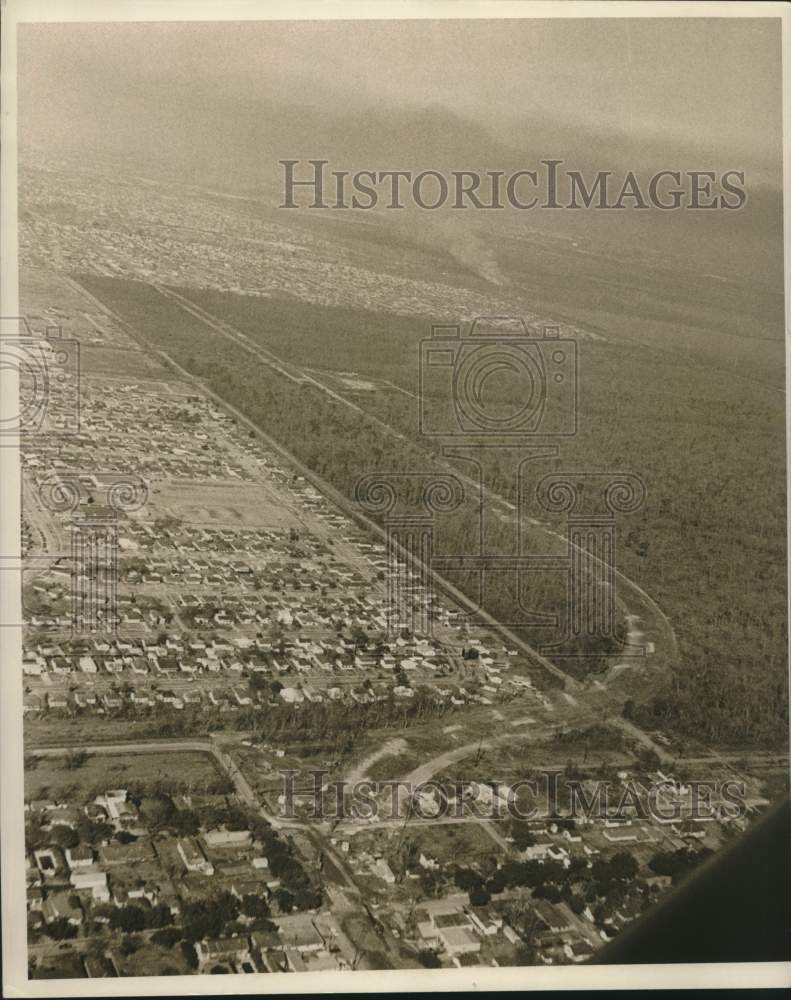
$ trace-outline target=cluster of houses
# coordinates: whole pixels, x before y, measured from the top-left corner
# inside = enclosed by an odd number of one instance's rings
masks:
[[[65,480],[86,474],[85,455],[91,455],[91,467],[105,475],[136,476],[147,481],[174,479],[213,481],[226,480],[249,481],[251,476],[229,447],[226,437],[217,430],[229,420],[224,413],[198,397],[182,397],[154,393],[134,383],[119,386],[118,382],[94,377],[80,382],[81,400],[78,429],[68,435],[46,434],[32,435],[25,440],[21,455],[22,467],[43,494],[54,473]],[[48,419],[58,419],[54,408]],[[140,441],[146,441],[145,449],[138,446]],[[101,489],[101,483],[97,481],[94,488]]]
[[[25,712],[143,710],[163,703],[179,710],[191,704],[228,711],[267,701],[270,695],[249,683],[256,673],[282,679],[281,701],[292,705],[326,700],[364,703],[389,698],[412,699],[415,685],[426,686],[438,700],[457,706],[494,701],[531,688],[530,678],[516,670],[517,651],[500,648],[485,633],[471,638],[462,614],[434,601],[431,605],[433,638],[411,636],[409,628],[393,628],[403,611],[388,605],[383,578],[388,570],[384,546],[366,537],[309,482],[283,468],[270,452],[204,399],[156,394],[143,387],[91,378],[80,433],[57,445],[45,434],[24,447],[29,480],[43,489],[54,473],[78,486],[82,504],[100,501],[116,469],[135,473],[155,492],[158,479],[175,476],[193,483],[216,476],[265,481],[282,494],[286,505],[305,512],[300,527],[205,526],[174,518],[149,517],[145,507],[118,518],[117,634],[99,639],[72,637],[70,590],[75,585],[67,559],[34,576],[28,588],[28,625],[23,670],[28,680]],[[137,427],[152,447],[133,449],[143,467],[127,455]],[[102,476],[81,470],[87,448]],[[464,663],[475,669],[464,684],[458,675]],[[413,597],[425,605],[429,596],[415,587]],[[114,392],[112,408],[102,398]]]
[[[652,899],[671,885],[671,876],[652,870],[651,863],[655,856],[722,846],[726,826],[733,824],[741,831],[766,800],[749,798],[744,816],[734,815],[733,803],[713,788],[703,807],[691,783],[676,778],[665,769],[637,776],[621,770],[601,812],[576,812],[574,817],[545,815],[528,821],[529,841],[517,848],[514,837],[503,831],[514,860],[559,866],[582,874],[595,870],[596,862],[627,852],[637,863],[642,890],[586,903],[576,914],[567,905],[534,896],[529,903],[533,918],[531,942],[539,946],[538,959],[548,964],[586,961],[600,940],[608,940],[645,910],[647,891]],[[518,944],[519,936],[493,907],[472,906],[455,894],[437,900],[423,899],[420,905],[425,914],[418,922],[418,940],[435,951],[443,961],[459,964],[489,963],[493,953],[482,942]],[[419,790],[412,814],[429,823],[437,816],[481,815],[481,809],[489,805],[492,817],[506,817],[516,801],[521,812],[528,805],[515,788],[502,783],[445,783],[439,776],[428,789]],[[393,835],[385,829],[363,833],[366,824],[346,827],[347,840],[337,835],[332,842],[357,873],[377,880],[377,893],[385,893],[383,907],[396,914],[401,891],[381,839]],[[420,880],[422,869],[443,876],[446,890],[454,885],[455,854],[442,851],[440,858],[425,846],[405,877]],[[578,786],[587,801],[594,801],[598,787],[592,780]],[[621,791],[635,788],[636,798],[623,804]],[[474,800],[472,813],[463,809]]]
[[[315,914],[307,913],[277,917],[275,921],[276,931],[255,931],[249,935],[200,941],[195,946],[200,972],[224,971],[241,973],[264,972],[328,972],[351,968],[349,945],[334,917],[327,911]]]
[[[508,946],[520,947],[526,942],[494,906],[471,906],[452,898],[424,902],[417,914],[417,937],[423,947],[435,952],[443,960],[458,967],[485,964],[499,965],[496,955],[509,956]],[[531,900],[532,928],[530,943],[538,946],[538,958],[546,964],[569,962],[579,963],[591,957],[594,950],[591,944],[578,930],[561,908],[543,899]]]
[[[396,647],[378,657],[360,652],[349,640],[293,639],[285,643],[238,637],[229,641],[169,636],[165,639],[97,640],[86,647],[80,639],[77,651],[69,640],[27,648],[23,654],[23,672],[27,680],[23,706],[25,713],[89,711],[105,714],[121,710],[145,710],[164,704],[176,710],[198,705],[208,711],[231,711],[249,706],[269,704],[276,697],[285,704],[340,702],[363,704],[395,698],[407,701],[415,696],[415,682],[439,702],[455,706],[493,703],[486,683],[453,684],[428,678],[444,678],[451,659],[443,655],[423,656],[421,650],[401,650]],[[520,688],[517,678],[510,678],[497,692],[504,695],[530,688]],[[268,677],[276,686],[252,684],[254,677]]]
[[[27,802],[28,821],[36,821],[48,843],[29,852],[27,874],[27,899],[30,927],[43,929],[54,922],[66,922],[80,932],[85,926],[110,923],[112,911],[132,905],[144,908],[164,906],[177,924],[185,902],[210,898],[223,890],[241,900],[250,895],[270,901],[279,927],[263,936],[235,936],[222,941],[204,940],[195,945],[200,966],[232,962],[228,971],[258,971],[264,969],[340,968],[346,961],[336,943],[340,933],[329,914],[277,914],[276,892],[284,883],[272,875],[263,848],[247,829],[207,828],[193,836],[179,836],[163,830],[152,836],[147,826],[146,799],[137,806],[125,789],[108,789],[83,807],[47,800]],[[113,832],[104,839],[88,843],[62,836],[65,831],[77,831],[84,819],[101,822]],[[214,795],[172,796],[175,805],[200,811],[204,808],[226,805],[226,797]],[[249,960],[251,968],[236,968]]]

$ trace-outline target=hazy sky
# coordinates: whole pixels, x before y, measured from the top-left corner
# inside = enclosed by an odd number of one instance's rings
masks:
[[[618,130],[635,137],[665,136],[719,148],[761,163],[780,162],[780,20],[694,19],[342,22],[266,22],[182,24],[42,25],[20,26],[20,63],[28,109],[33,104],[39,124],[46,126],[47,115],[74,115],[76,128],[97,94],[117,96],[121,104],[133,93],[157,95],[160,102],[208,93],[244,103],[306,104],[336,112],[368,106],[441,104],[500,129],[511,120],[540,116]]]

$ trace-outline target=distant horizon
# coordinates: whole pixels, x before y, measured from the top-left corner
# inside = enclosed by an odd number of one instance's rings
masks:
[[[591,144],[639,163],[662,152],[733,158],[731,166],[765,174],[773,185],[780,186],[782,80],[779,19],[622,19],[601,20],[343,21],[81,24],[26,24],[19,27],[20,121],[24,138],[67,135],[72,143],[96,136],[95,124],[101,125],[104,141],[149,140],[153,158],[163,122],[183,117],[183,134],[192,136],[195,158],[201,158],[201,131],[232,115],[246,126],[259,115],[261,153],[265,153],[271,127],[277,141],[299,143],[302,126],[294,112],[375,128],[377,116],[408,129],[425,117],[448,129],[473,125],[501,145],[522,151],[537,137],[545,156],[556,151],[545,147],[554,133],[561,149],[571,141],[577,156],[586,157]]]

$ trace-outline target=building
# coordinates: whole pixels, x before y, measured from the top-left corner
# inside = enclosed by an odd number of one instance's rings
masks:
[[[93,852],[88,846],[77,846],[77,847],[65,849],[65,857],[70,870],[90,868],[93,864]]]
[[[461,955],[478,953],[481,949],[481,941],[467,926],[450,926],[437,929],[437,935],[443,949],[450,959]]]
[[[222,964],[227,963],[231,965],[238,963],[252,962],[248,939],[244,936],[219,939],[209,939],[200,941],[195,944],[195,949],[199,964],[201,969],[212,963]]]
[[[94,900],[107,903],[110,899],[106,873],[97,868],[92,868],[85,870],[73,870],[70,876],[70,883],[76,891],[91,891]]]
[[[306,914],[295,914],[291,916],[277,918],[276,923],[283,949],[301,952],[317,952],[325,948],[325,941],[317,929],[312,919]]]
[[[248,830],[232,831],[221,829],[215,829],[207,832],[204,836],[204,840],[208,848],[235,847],[249,846],[252,842],[252,834]]]
[[[570,931],[573,927],[570,921],[557,907],[545,900],[535,900],[533,904],[535,913],[551,933],[562,933]]]
[[[304,702],[304,697],[298,689],[291,687],[284,687],[280,692],[280,696],[286,703],[293,704]]]
[[[47,897],[42,904],[41,911],[44,918],[47,923],[64,917],[72,926],[79,927],[83,922],[83,913],[81,907],[71,904],[71,892],[58,892]]]
[[[548,857],[554,846],[553,842],[549,837],[543,836],[538,836],[533,844],[529,846],[521,853],[521,857],[525,860],[538,860],[543,861]]]
[[[206,858],[197,841],[193,838],[184,838],[179,840],[177,850],[187,870],[191,872],[197,872],[209,876],[214,875],[214,867]]]
[[[393,872],[386,860],[382,858],[377,858],[372,867],[372,872],[388,884],[394,884],[396,880]]]

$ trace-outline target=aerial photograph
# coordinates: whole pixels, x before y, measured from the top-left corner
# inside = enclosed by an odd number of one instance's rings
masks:
[[[19,367],[27,976],[34,980],[246,974],[255,993],[264,974],[516,968],[597,965],[791,960],[787,848],[789,772],[781,27],[780,18],[626,18],[26,22],[17,26],[18,335],[0,345]]]

